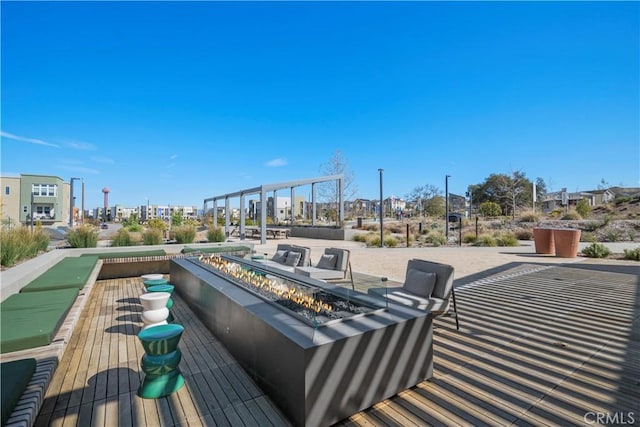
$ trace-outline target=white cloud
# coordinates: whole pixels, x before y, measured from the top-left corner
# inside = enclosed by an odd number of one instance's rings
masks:
[[[112,159],[108,157],[92,156],[94,157],[90,157],[90,161],[91,160],[97,163],[106,164],[115,164],[115,161]]]
[[[179,157],[177,154],[175,154],[169,157],[171,158],[169,159],[173,160]]]
[[[59,148],[59,145],[38,139],[31,138],[15,135],[4,131],[0,131],[0,136],[22,142],[52,147]]]
[[[287,163],[286,159],[280,158],[275,158],[277,159],[273,159],[265,163],[266,166],[271,167],[281,167],[287,165]]]
[[[77,141],[69,141],[71,142],[66,142],[66,145],[71,148],[79,150],[88,151],[93,151],[97,150],[97,147],[93,144],[85,142]]]

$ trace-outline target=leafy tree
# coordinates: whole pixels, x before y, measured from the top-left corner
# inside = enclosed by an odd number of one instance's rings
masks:
[[[514,171],[511,175],[501,174],[493,174],[488,177],[485,182],[476,187],[477,189],[474,193],[475,199],[474,203],[483,203],[487,201],[493,202],[499,205],[502,211],[506,214],[510,214],[514,216],[518,209],[530,206],[532,199],[532,190],[533,184],[528,180],[523,172],[519,171]]]
[[[445,198],[440,196],[434,197],[426,201],[424,207],[424,211],[425,215],[438,218],[445,216]]]
[[[357,192],[357,188],[354,182],[354,173],[349,169],[348,162],[340,150],[335,150],[334,154],[325,164],[321,165],[320,170],[323,176],[338,175],[343,174],[343,192],[344,200],[353,200]],[[326,202],[331,204],[337,208],[339,201],[339,190],[337,181],[333,182],[329,182],[318,184],[318,194],[320,198]]]
[[[127,227],[139,225],[138,214],[136,213],[132,213],[129,217],[123,220],[122,223],[123,227]]]
[[[182,225],[183,223],[183,215],[181,210],[175,210],[171,215],[171,222],[172,226],[178,227]]]
[[[499,204],[491,201],[486,201],[479,204],[478,210],[480,214],[487,217],[491,217],[500,216],[502,212],[502,209]]]
[[[439,211],[439,206],[442,204],[442,211],[441,215],[444,215],[444,200],[442,197],[442,191],[437,186],[430,184],[416,187],[407,197],[407,200],[414,204],[418,209],[426,215],[436,216],[440,216]],[[442,199],[442,203],[435,199],[439,198]]]

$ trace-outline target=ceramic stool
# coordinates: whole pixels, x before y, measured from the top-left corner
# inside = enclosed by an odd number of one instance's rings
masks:
[[[161,285],[166,285],[170,282],[166,279],[162,278],[160,279],[155,279],[143,280],[143,287],[145,292],[146,292],[148,287],[152,286]]]
[[[167,396],[179,390],[184,384],[184,378],[181,373],[178,366],[181,360],[181,351],[177,347],[184,329],[183,325],[173,324],[167,324],[150,327],[141,331],[138,336],[145,352],[141,360],[141,369],[145,374],[144,379],[138,390],[138,396],[149,399],[153,399]]]
[[[149,286],[145,289],[150,293],[155,292],[166,292],[170,294],[171,295],[172,294],[174,290],[174,286],[169,284],[163,284],[159,285],[155,285]],[[167,304],[167,307],[170,311],[173,305],[173,301],[170,297],[169,300]]]
[[[141,277],[143,281],[150,280],[159,280],[164,278],[163,274],[144,274],[146,275],[142,275]]]
[[[166,292],[153,292],[142,294],[139,298],[143,308],[141,316],[142,320],[145,324],[144,330],[152,326],[167,324],[167,319],[170,313],[167,307],[167,303],[170,298],[171,294]]]

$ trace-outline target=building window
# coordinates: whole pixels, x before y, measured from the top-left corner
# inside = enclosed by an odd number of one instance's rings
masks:
[[[24,205],[23,208],[23,213],[27,213],[28,212],[28,208],[27,205]]]
[[[5,195],[10,195],[10,188],[11,187],[7,186],[5,188]]]
[[[50,217],[51,215],[51,210],[50,206],[37,206],[36,209],[36,217]]]
[[[57,185],[53,184],[32,184],[32,192],[34,196],[47,197],[55,197],[57,193]]]

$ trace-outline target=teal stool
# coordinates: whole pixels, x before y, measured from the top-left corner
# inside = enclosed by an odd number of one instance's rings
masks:
[[[167,324],[150,327],[139,332],[138,337],[141,342],[145,352],[141,360],[141,367],[146,376],[138,390],[138,397],[149,399],[154,399],[167,396],[179,390],[184,384],[184,378],[180,371],[178,366],[181,360],[181,352],[177,347],[184,329],[183,325],[173,324]]]
[[[172,294],[174,290],[174,286],[167,283],[168,284],[161,284],[149,286],[147,288],[147,292],[166,292]],[[174,303],[171,297],[169,299],[166,306],[170,311]],[[170,312],[167,321],[170,323],[174,321],[174,318]]]
[[[163,278],[164,279],[155,279],[142,281],[146,289],[147,288],[151,286],[162,285],[168,285],[169,283],[169,281],[168,280]]]

